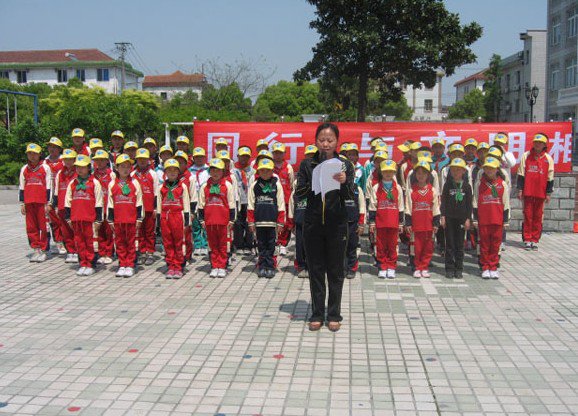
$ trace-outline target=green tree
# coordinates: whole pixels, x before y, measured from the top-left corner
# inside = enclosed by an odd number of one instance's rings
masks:
[[[484,82],[485,99],[486,121],[491,122],[500,122],[500,112],[502,97],[499,81],[503,71],[501,65],[501,59],[500,55],[495,54],[491,57],[488,69],[485,72],[485,84]]]
[[[476,120],[480,117],[485,120],[486,118],[485,97],[483,92],[476,88],[465,95],[463,99],[455,103],[449,110],[449,119],[471,119]]]
[[[265,90],[258,98],[253,109],[253,115],[255,120],[260,121],[279,121],[283,115],[285,121],[301,121],[301,114],[315,114],[325,112],[325,105],[320,101],[319,92],[319,85],[306,82],[298,84],[294,82],[286,81],[280,81],[275,85],[269,86]]]
[[[306,0],[316,7],[316,19],[309,25],[319,33],[321,39],[313,49],[313,58],[293,75],[296,80],[310,80],[316,78],[331,84],[331,80],[338,80],[345,76],[357,79],[356,93],[358,106],[357,121],[365,121],[368,87],[371,79],[378,80],[381,90],[399,98],[401,92],[396,83],[401,82],[414,85],[424,84],[428,87],[434,87],[438,69],[443,69],[447,75],[452,75],[458,66],[475,61],[476,56],[468,47],[482,35],[482,29],[476,22],[461,26],[458,14],[448,12],[442,0]]]

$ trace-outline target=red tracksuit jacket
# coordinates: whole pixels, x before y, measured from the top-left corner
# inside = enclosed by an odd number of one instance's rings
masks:
[[[491,183],[484,173],[478,182],[474,191],[473,203],[474,215],[474,219],[477,220],[480,226],[489,225],[501,225],[509,221],[509,189],[505,180],[498,176],[493,183],[497,193],[493,196]]]
[[[94,176],[100,183],[102,188],[103,194],[103,201],[105,212],[106,212],[108,201],[108,192],[109,186],[112,181],[116,176],[112,169],[108,167],[104,169],[94,169]]]
[[[523,197],[533,197],[543,199],[553,191],[554,169],[554,162],[551,156],[545,150],[539,155],[532,149],[523,155],[521,162],[518,169],[517,178],[517,186],[518,190],[523,190]]]
[[[439,226],[440,211],[439,200],[439,196],[437,191],[433,185],[428,184],[421,189],[417,184],[411,187],[411,191],[407,193],[405,207],[405,220],[406,226],[411,226],[414,232],[433,231],[433,226]]]
[[[136,170],[132,172],[132,177],[136,179],[141,187],[144,212],[153,212],[156,208],[156,196],[158,192],[159,186],[158,177],[154,171],[150,169],[143,171],[137,168]],[[189,182],[190,180],[190,174],[189,176]]]
[[[19,201],[25,203],[40,203],[45,204],[50,201],[51,187],[51,171],[49,167],[41,162],[38,165],[34,166],[27,164],[23,166],[20,172]]]
[[[65,201],[67,188],[70,182],[75,179],[77,175],[74,167],[70,169],[64,167],[58,174],[56,177],[53,193],[53,199],[52,204],[53,208],[57,208],[59,211],[64,210],[65,206]]]
[[[107,216],[107,220],[112,223],[121,223],[134,224],[138,220],[142,220],[143,216],[143,196],[139,182],[135,179],[131,178],[126,182],[129,187],[130,191],[129,195],[124,195],[123,190],[123,183],[117,178],[110,183],[108,191]]]
[[[79,180],[78,176],[68,184],[65,201],[66,218],[73,221],[100,222],[103,220],[103,192],[99,181],[92,176],[89,176],[86,181],[86,189],[78,189]]]
[[[207,182],[203,184],[199,192],[198,202],[199,216],[200,221],[204,221],[207,226],[212,225],[226,225],[231,221],[235,221],[235,209],[236,205],[234,196],[233,185],[224,178],[215,183],[211,177]],[[211,192],[212,186],[218,186],[220,193]]]
[[[404,207],[403,192],[401,187],[394,179],[391,193],[393,198],[389,199],[386,191],[380,182],[372,186],[369,195],[369,222],[375,224],[376,228],[398,228],[400,224],[403,224],[404,216]]]

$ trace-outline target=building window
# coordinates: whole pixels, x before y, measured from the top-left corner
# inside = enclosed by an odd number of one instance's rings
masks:
[[[469,92],[469,86],[465,86],[464,89],[464,95],[467,95]]]
[[[427,112],[432,112],[433,110],[433,100],[429,99],[425,99],[427,100],[424,100],[424,111]]]
[[[109,81],[109,70],[108,68],[105,68],[101,69],[97,69],[97,81]]]
[[[21,83],[27,83],[27,73],[24,69],[24,71],[16,71],[17,79],[17,83],[23,84]]]
[[[550,80],[550,89],[554,91],[557,91],[559,88],[559,72],[561,72],[557,69],[553,70],[552,69]]]
[[[551,37],[550,41],[552,46],[558,45],[560,43],[561,39],[561,26],[560,19],[559,17],[552,19],[551,33]]]
[[[57,70],[57,81],[60,83],[66,83],[68,80],[68,74],[66,69],[62,70],[58,69],[60,70]]]
[[[516,81],[515,85],[518,85],[519,86],[521,82],[521,74],[519,70],[517,72],[516,70],[516,75],[515,77]]]
[[[578,68],[576,58],[573,58],[569,61],[567,61],[566,66],[565,87],[571,87],[576,85],[576,73]]]
[[[161,99],[163,100],[167,100],[167,92],[161,92],[160,95]]]
[[[77,69],[76,72],[76,79],[77,77],[80,81],[85,82],[85,70],[83,69]]]
[[[578,9],[575,7],[568,12],[567,29],[567,37],[570,38],[576,37],[578,33]]]
[[[550,114],[550,120],[554,121],[558,121],[558,114],[556,113],[552,114]]]
[[[525,63],[528,64],[530,63],[530,51],[528,50],[527,49],[526,54]]]
[[[9,72],[7,71],[0,71],[0,79],[9,79]]]

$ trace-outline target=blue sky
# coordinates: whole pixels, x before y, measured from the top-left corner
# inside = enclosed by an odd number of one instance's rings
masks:
[[[178,69],[189,71],[198,69],[203,61],[218,59],[222,62],[232,62],[241,58],[261,63],[267,68],[276,70],[271,82],[288,78],[311,58],[311,48],[316,44],[317,34],[307,26],[314,16],[314,9],[305,0],[155,0],[77,1],[49,0],[0,0],[0,50],[96,48],[114,56],[114,42],[123,41],[133,42],[136,52],[129,55],[129,60],[145,73],[168,73]],[[447,9],[460,14],[463,24],[475,20],[484,27],[484,36],[472,46],[479,62],[459,69],[453,77],[444,79],[443,104],[452,104],[455,95],[453,83],[484,68],[494,52],[506,56],[521,50],[520,33],[528,29],[546,29],[547,0],[487,0],[483,2],[470,0],[446,0]]]

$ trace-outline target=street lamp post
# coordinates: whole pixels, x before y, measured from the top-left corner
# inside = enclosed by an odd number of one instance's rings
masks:
[[[535,84],[531,89],[529,85],[530,84],[526,84],[525,91],[525,96],[528,103],[530,107],[530,122],[533,122],[533,108],[536,102],[537,98],[539,94],[539,89]]]

